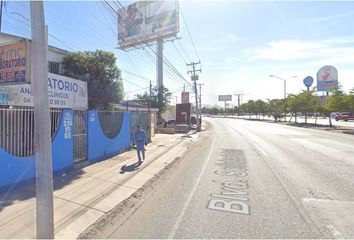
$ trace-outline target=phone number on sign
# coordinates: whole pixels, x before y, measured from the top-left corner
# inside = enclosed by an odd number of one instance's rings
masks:
[[[60,106],[64,106],[66,105],[66,101],[65,100],[51,99],[49,101],[50,105]]]

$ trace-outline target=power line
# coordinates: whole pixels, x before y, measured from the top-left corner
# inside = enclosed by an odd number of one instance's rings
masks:
[[[174,42],[172,42],[172,44],[174,48],[183,61],[183,62],[187,63],[187,62],[180,52],[174,44]]]
[[[58,38],[57,37],[50,33],[48,33],[48,35],[57,41],[73,51],[77,51],[78,50],[74,48],[70,46],[70,45],[63,41]],[[151,80],[141,76],[141,75],[134,74],[125,70],[120,69],[125,72],[126,72],[131,75],[133,75],[145,80],[150,81],[152,81]],[[17,21],[18,22],[23,24],[29,27],[30,25],[29,23],[25,23],[17,19],[10,15],[7,16]],[[125,79],[122,80],[130,84],[141,88],[143,87],[135,83],[129,81]],[[99,61],[94,59],[87,59],[85,60],[99,62],[104,63],[103,61]],[[21,16],[26,20],[29,22],[30,22],[30,20],[22,15],[17,13],[17,14]]]
[[[188,61],[188,62],[192,62],[184,47],[182,45],[180,41],[178,41],[178,42],[180,46],[180,47],[184,53]]]
[[[181,14],[185,25],[189,36],[192,43],[193,47],[195,51],[195,53],[197,57],[199,62],[200,62],[200,58],[195,45],[191,34],[187,23],[184,16],[182,9],[183,8],[180,8]]]

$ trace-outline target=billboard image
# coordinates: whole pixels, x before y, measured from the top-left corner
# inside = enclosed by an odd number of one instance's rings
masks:
[[[331,91],[336,89],[338,85],[338,73],[336,68],[332,66],[324,66],[318,71],[317,76],[317,91]]]
[[[29,63],[30,62],[29,55],[28,42],[23,40],[19,42],[0,46],[0,84],[10,84],[19,83],[30,82],[30,77],[29,72],[30,68]]]
[[[118,10],[118,42],[121,49],[123,49],[136,46],[147,42],[156,40],[160,38],[172,36],[176,34],[179,30],[179,26],[178,1],[139,1]]]
[[[87,82],[82,81],[75,79],[50,73],[48,73],[48,86],[49,104],[51,108],[61,108],[84,109],[88,109]],[[24,83],[26,84],[6,85],[0,85],[0,105],[23,106],[29,106],[29,107],[34,105],[33,98],[31,91],[31,84]]]
[[[232,95],[220,95],[218,96],[219,100],[220,101],[232,101]]]

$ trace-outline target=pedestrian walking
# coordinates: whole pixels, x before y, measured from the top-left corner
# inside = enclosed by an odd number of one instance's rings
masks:
[[[143,160],[145,160],[145,147],[147,144],[147,139],[145,131],[142,129],[140,125],[137,125],[137,129],[134,133],[134,143],[136,146],[138,158],[139,162],[141,162],[141,158],[140,153],[141,152]]]

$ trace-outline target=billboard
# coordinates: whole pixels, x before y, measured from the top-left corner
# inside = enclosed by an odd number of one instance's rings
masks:
[[[12,84],[19,83],[30,82],[30,67],[29,42],[25,40],[16,43],[8,44],[0,46],[0,84]]]
[[[317,76],[317,91],[329,91],[334,90],[337,88],[338,84],[338,73],[336,68],[332,66],[324,66],[318,71]]]
[[[60,108],[83,109],[88,109],[87,83],[82,81],[67,77],[61,76],[56,74],[48,73],[48,84],[49,104],[51,108]],[[33,106],[33,98],[31,92],[31,84],[18,84],[14,85],[0,85],[0,105],[23,106]]]
[[[187,103],[189,103],[189,92],[182,92],[182,104]]]
[[[218,96],[219,100],[220,101],[232,101],[232,95],[220,95]]]
[[[118,10],[118,43],[121,49],[132,47],[162,38],[172,36],[179,32],[179,14],[178,1],[139,1]]]

